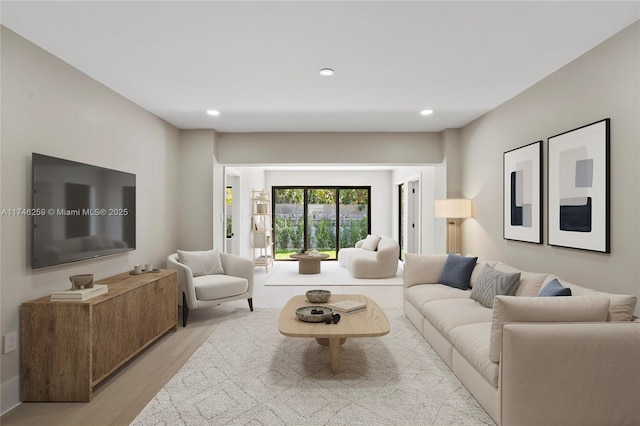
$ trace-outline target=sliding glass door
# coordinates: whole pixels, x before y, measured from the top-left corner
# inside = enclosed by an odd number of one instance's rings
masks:
[[[369,219],[370,213],[370,188],[344,188],[339,191],[339,197],[340,201],[339,206],[339,222],[340,226],[339,239],[339,248],[353,247],[357,241],[366,237],[370,232],[370,223]]]
[[[307,243],[306,248],[309,250],[315,249],[322,253],[328,254],[331,258],[335,259],[337,251],[336,238],[336,225],[337,211],[336,198],[337,189],[327,188],[307,188],[306,221],[306,239]]]
[[[272,187],[274,206],[273,210],[274,236],[276,259],[289,259],[289,254],[314,249],[329,255],[331,259],[336,259],[339,248],[354,246],[355,242],[365,237],[370,231],[370,187]]]

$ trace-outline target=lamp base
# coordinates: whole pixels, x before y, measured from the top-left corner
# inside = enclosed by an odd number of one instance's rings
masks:
[[[447,252],[451,254],[459,254],[458,233],[458,223],[454,220],[450,219],[447,223]]]

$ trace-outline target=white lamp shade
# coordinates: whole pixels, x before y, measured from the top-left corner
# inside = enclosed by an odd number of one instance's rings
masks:
[[[471,217],[472,209],[472,204],[470,199],[442,199],[440,200],[435,200],[435,207],[434,216],[440,218],[467,218]]]

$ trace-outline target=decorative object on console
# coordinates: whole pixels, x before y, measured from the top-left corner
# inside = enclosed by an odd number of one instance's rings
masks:
[[[108,292],[108,285],[93,285],[89,288],[79,289],[75,289],[57,292],[52,293],[50,297],[50,301],[84,301]]]
[[[469,289],[471,274],[477,262],[478,257],[466,257],[454,254],[448,254],[443,270],[438,280],[438,283],[464,290]]]
[[[531,144],[505,152],[503,158],[503,239],[514,240],[542,244],[542,141],[538,141]]]
[[[149,273],[157,273],[161,271],[160,269],[152,269],[152,265],[148,264],[143,268],[142,265],[134,265],[134,269],[129,272],[132,275],[139,275]]]
[[[548,245],[581,249],[606,253],[610,253],[610,239],[609,235],[610,223],[609,217],[610,203],[609,186],[610,119],[609,118],[548,138]]]
[[[93,274],[79,274],[77,275],[73,275],[68,278],[72,284],[72,290],[75,290],[92,288],[94,284],[93,285],[94,279]]]
[[[461,219],[470,218],[472,215],[472,207],[471,200],[465,199],[440,199],[435,201],[434,216],[437,218],[448,218],[447,235],[447,252],[455,254],[459,252],[458,235],[458,226],[457,219]]]

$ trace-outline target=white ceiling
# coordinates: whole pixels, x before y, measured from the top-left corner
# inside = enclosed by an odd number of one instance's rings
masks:
[[[212,128],[221,132],[322,131],[435,131],[461,127],[514,96],[640,18],[640,2],[545,2],[329,1],[321,2],[223,1],[25,2],[1,1],[1,23],[149,111],[183,129]],[[334,77],[320,77],[318,71],[325,66],[335,69]],[[221,110],[221,116],[211,117],[204,113],[209,108]],[[436,111],[432,116],[420,116],[418,112],[426,107]]]

